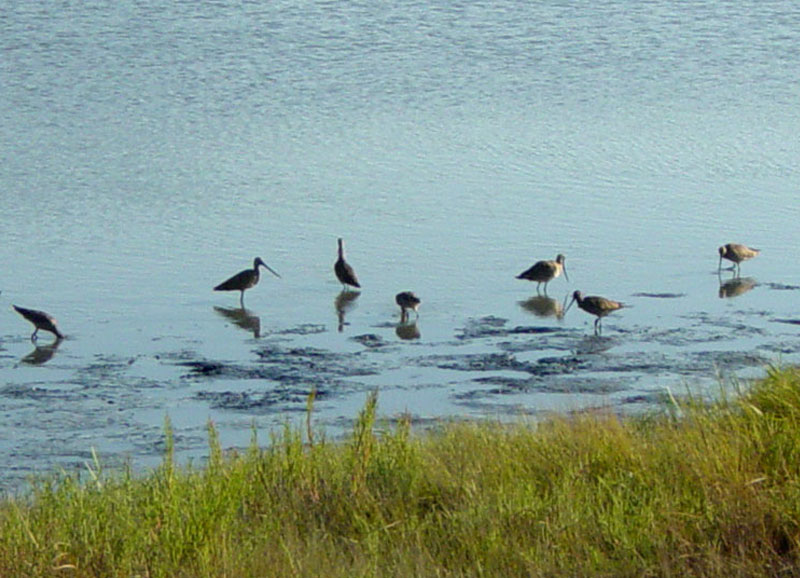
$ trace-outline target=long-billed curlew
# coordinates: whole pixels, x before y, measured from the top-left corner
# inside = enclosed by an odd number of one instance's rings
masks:
[[[742,244],[732,243],[728,243],[718,248],[718,252],[720,256],[718,270],[721,270],[722,260],[725,259],[734,263],[734,267],[738,276],[740,273],[740,262],[751,259],[755,257],[760,253],[759,249],[751,248]]]
[[[542,260],[537,262],[528,269],[517,276],[516,278],[537,282],[537,293],[541,284],[544,283],[544,290],[546,295],[547,289],[547,284],[563,272],[566,280],[569,281],[565,266],[565,256],[562,254],[558,254],[555,260]]]
[[[243,301],[244,291],[255,286],[259,280],[259,266],[263,266],[277,277],[281,276],[272,269],[258,256],[254,261],[253,268],[244,270],[236,274],[225,281],[214,287],[214,291],[240,291],[240,303],[243,307]]]
[[[31,336],[31,341],[35,341],[38,338],[37,334],[40,329],[54,334],[57,340],[63,339],[64,335],[58,330],[55,318],[43,311],[25,308],[13,305],[14,309],[21,315],[35,326],[35,330]]]
[[[577,290],[573,293],[573,297],[568,306],[567,311],[573,302],[577,302],[579,308],[597,317],[594,324],[595,333],[599,332],[599,324],[602,318],[619,309],[625,307],[622,303],[598,296],[583,296],[582,292]]]
[[[343,239],[339,238],[338,241],[338,258],[334,266],[335,273],[338,279],[342,284],[344,288],[349,285],[357,288],[361,287],[354,270],[351,265],[345,261]]]

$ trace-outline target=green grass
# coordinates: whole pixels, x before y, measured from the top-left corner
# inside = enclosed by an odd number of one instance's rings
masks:
[[[209,427],[210,458],[203,468],[174,465],[169,424],[165,427],[167,450],[161,467],[145,475],[103,471],[96,460],[86,481],[65,474],[37,481],[29,493],[0,502],[0,573],[1,577],[72,576],[90,577],[427,576],[800,576],[800,372],[794,369],[771,370],[743,395],[709,404],[690,399],[675,402],[676,416],[619,417],[609,413],[589,413],[532,423],[451,423],[431,432],[412,433],[408,422],[379,433],[375,423],[376,396],[369,396],[348,441],[308,440],[314,429],[299,431],[288,426],[261,449],[255,439],[247,452],[223,455],[214,429]]]

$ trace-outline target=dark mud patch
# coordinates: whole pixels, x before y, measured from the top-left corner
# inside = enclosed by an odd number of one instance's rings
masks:
[[[380,336],[375,334],[364,334],[349,338],[353,341],[356,342],[369,349],[376,350],[384,348],[391,344]]]
[[[682,298],[688,296],[684,293],[656,292],[638,292],[631,295],[637,297],[649,298],[656,299],[675,299]]]
[[[578,377],[553,380],[543,378],[539,376],[520,379],[505,377],[493,377],[479,378],[472,381],[479,383],[500,386],[493,388],[477,390],[464,393],[463,396],[473,399],[477,396],[504,395],[524,393],[571,394],[582,394],[605,395],[629,389],[629,384],[622,380],[611,381],[607,379],[595,378],[582,378]],[[457,394],[456,398],[462,397]]]
[[[548,326],[518,326],[511,328],[505,328],[509,320],[493,316],[489,316],[476,319],[472,319],[468,320],[464,327],[455,333],[458,340],[470,340],[501,336],[505,337],[517,335],[535,335],[559,333],[565,332],[563,328]]]
[[[511,353],[483,353],[481,354],[453,355],[436,355],[423,357],[417,360],[418,365],[425,367],[436,367],[440,369],[463,371],[467,372],[472,371],[505,371],[509,370],[518,371],[525,371],[530,364],[525,362],[521,362]]]
[[[223,376],[229,371],[229,366],[221,362],[216,362],[199,360],[197,361],[191,361],[181,362],[176,365],[184,367],[189,367],[191,375],[200,375],[208,377]]]
[[[327,332],[327,326],[320,324],[312,324],[303,324],[290,328],[272,331],[262,332],[262,335],[279,335],[302,336],[321,334]]]
[[[584,369],[587,373],[609,373],[635,376],[639,380],[646,381],[648,375],[659,376],[667,375],[688,376],[715,376],[719,371],[730,372],[750,367],[765,366],[769,360],[757,353],[738,351],[704,351],[699,352],[672,354],[654,354],[634,353],[590,358],[591,362],[586,365]]]
[[[650,407],[654,407],[672,403],[669,394],[665,391],[653,391],[655,392],[642,393],[624,397],[621,402],[626,405],[644,405]]]
[[[352,391],[359,383],[352,378],[377,375],[383,370],[381,365],[368,360],[360,353],[337,353],[314,347],[286,347],[276,344],[266,344],[255,350],[256,360],[250,364],[234,363],[217,360],[197,359],[189,361],[180,361],[176,365],[190,369],[182,378],[196,381],[265,381],[265,388],[257,392],[201,392],[201,399],[213,401],[215,407],[237,409],[271,407],[284,401],[294,403],[298,397],[305,399],[312,386],[323,396]]]
[[[780,323],[792,325],[800,325],[800,319],[780,318],[776,319],[771,320],[778,323]]]
[[[220,392],[212,391],[201,391],[196,394],[194,398],[208,402],[212,408],[241,412],[252,412],[257,413],[274,412],[277,406],[283,411],[306,411],[308,397],[313,388],[309,387],[290,387],[273,389],[266,391],[250,391],[240,392],[224,391]],[[315,400],[326,400],[330,395],[330,391],[323,389],[316,389]]]
[[[417,360],[420,366],[435,367],[440,369],[470,372],[493,372],[514,371],[540,377],[570,373],[579,369],[585,365],[583,360],[576,356],[560,357],[548,357],[533,361],[520,361],[512,353],[488,353],[480,354],[429,356]]]
[[[764,285],[768,288],[772,290],[783,291],[793,291],[800,290],[800,286],[796,285],[792,285],[779,283],[765,283]]]
[[[688,343],[725,341],[766,336],[767,332],[764,328],[751,325],[742,320],[747,317],[762,319],[767,319],[771,314],[766,311],[749,311],[742,314],[727,316],[714,316],[705,312],[701,312],[679,317],[691,322],[690,326],[660,331],[656,330],[644,335],[665,335],[667,331],[671,335],[681,335],[681,339],[675,339],[674,343],[667,344],[682,345]]]
[[[454,396],[459,401],[490,397],[494,395],[535,394],[573,394],[610,395],[625,391],[653,387],[666,375],[672,379],[731,374],[743,369],[768,365],[769,360],[758,353],[735,351],[702,351],[693,353],[651,354],[640,352],[600,355],[583,353],[564,356],[545,357],[533,362],[523,362],[510,355],[495,354],[426,358],[420,363],[430,363],[443,369],[452,369],[470,372],[497,373],[497,375],[483,375],[471,378],[468,386]],[[520,376],[508,375],[508,371],[518,372]],[[585,341],[597,343],[599,338],[592,338]]]

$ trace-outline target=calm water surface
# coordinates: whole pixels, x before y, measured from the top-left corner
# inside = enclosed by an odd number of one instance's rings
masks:
[[[171,417],[181,457],[203,457],[209,419],[219,427],[224,446],[247,444],[253,423],[262,431],[301,418],[308,390],[318,388],[316,423],[336,436],[377,386],[381,413],[390,418],[407,411],[417,422],[463,416],[501,418],[605,405],[632,410],[650,407],[666,389],[716,391],[719,376],[757,377],[767,364],[798,361],[800,266],[797,243],[800,140],[800,8],[793,2],[688,3],[603,1],[587,6],[509,1],[485,3],[358,2],[184,3],[17,3],[0,13],[0,291],[0,487],[13,490],[30,472],[79,467],[95,447],[105,461],[152,465],[160,458],[163,419]],[[606,319],[602,336],[592,336],[592,318],[573,307],[564,319],[539,316],[576,289],[621,300],[631,307]],[[69,336],[54,349],[32,347],[29,325],[11,310],[11,303],[48,310]],[[250,263],[259,255],[283,276],[262,278],[239,311],[237,294],[213,293],[210,288]],[[548,288],[554,303],[535,299],[535,286],[513,278],[530,264],[565,252],[570,281],[558,278]],[[732,285],[717,277],[717,246],[730,241],[747,243],[764,251],[742,267],[743,282]],[[331,271],[339,235],[365,288],[356,299],[345,300]],[[393,294],[410,288],[424,300],[416,326],[400,326]]]

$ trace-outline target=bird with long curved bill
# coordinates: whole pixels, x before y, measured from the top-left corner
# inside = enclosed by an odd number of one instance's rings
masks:
[[[596,317],[594,324],[595,335],[600,331],[600,323],[602,318],[626,306],[620,302],[597,296],[584,296],[581,291],[576,290],[573,294],[573,297],[565,311],[568,311],[573,303],[577,303],[579,308]]]
[[[259,267],[262,266],[280,279],[280,275],[266,264],[260,257],[254,259],[253,268],[241,271],[215,287],[214,291],[240,291],[240,304],[244,307],[244,291],[253,287],[259,282]]]

